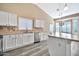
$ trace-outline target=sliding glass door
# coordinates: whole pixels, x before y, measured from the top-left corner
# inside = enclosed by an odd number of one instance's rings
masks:
[[[56,29],[55,36],[60,36],[60,27],[59,22],[56,22]]]
[[[71,38],[71,37],[76,38],[78,37],[78,17],[73,17],[69,19],[65,19],[65,21],[63,18],[63,21],[58,21],[60,20],[55,21],[55,23],[54,24],[50,24],[50,32],[55,34],[55,36],[59,36]]]
[[[62,23],[61,28],[62,28],[61,32],[61,36],[64,37],[71,37],[71,21],[69,20],[65,20],[67,21],[62,21]]]
[[[77,34],[78,30],[78,18],[74,18],[73,23],[72,21],[73,27],[73,34]]]
[[[78,17],[75,17],[72,22],[72,27],[73,25],[72,30],[72,37],[77,39],[78,37]]]

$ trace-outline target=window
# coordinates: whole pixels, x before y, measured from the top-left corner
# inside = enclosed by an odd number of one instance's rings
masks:
[[[69,19],[67,22],[66,20],[66,33],[71,33],[71,23]]]
[[[32,21],[32,20],[25,18],[20,17],[19,20],[19,29],[22,30],[32,30],[32,24],[33,26]]]
[[[59,28],[60,30],[59,22],[57,22],[56,25],[56,29],[55,36],[60,36],[60,33]]]
[[[64,21],[62,24],[62,33],[66,33],[66,23]]]
[[[59,32],[59,23],[56,23],[56,32]]]
[[[75,18],[73,20],[73,24],[72,22],[73,26],[73,34],[78,32],[78,20],[79,19]]]
[[[64,21],[62,25],[62,32],[65,33],[71,33],[71,24],[70,20],[66,20],[68,21]]]
[[[53,32],[54,28],[53,30],[54,25],[52,24],[50,24],[49,27],[49,32],[53,33]]]

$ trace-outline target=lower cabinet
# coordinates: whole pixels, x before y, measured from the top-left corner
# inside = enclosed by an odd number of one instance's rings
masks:
[[[3,51],[6,51],[12,49],[16,47],[16,40],[15,35],[4,35],[3,38]]]
[[[55,56],[70,56],[71,54],[71,42],[72,41],[61,38],[57,38],[51,37],[47,40],[48,42],[48,46],[50,55]]]
[[[23,45],[25,45],[32,44],[34,41],[34,33],[29,33],[27,34],[23,34]]]
[[[71,56],[79,56],[79,42],[76,42],[72,41],[71,44]]]
[[[26,34],[22,34],[10,35],[4,35],[3,38],[3,50],[4,52],[10,50],[20,47],[30,44],[34,43],[34,33],[24,33]]]
[[[71,56],[71,40],[65,40],[66,42],[66,56]]]
[[[28,37],[27,34],[23,34],[23,45],[24,45],[28,44],[28,40],[30,40],[26,37]]]
[[[48,43],[50,55],[57,56],[65,56],[66,55],[65,50],[66,52],[65,48],[66,49],[65,45],[65,41],[61,39],[52,38],[54,39],[52,39],[51,37],[50,42],[48,39],[49,42]]]
[[[28,34],[27,38],[29,43],[27,44],[32,44],[34,41],[34,33],[30,34]]]
[[[4,35],[3,38],[3,51],[6,51],[7,47],[7,38],[10,38],[6,35]]]
[[[46,33],[40,33],[41,41],[49,39],[48,38],[48,34]]]
[[[23,44],[23,35],[21,34],[16,34],[16,48],[21,47]]]

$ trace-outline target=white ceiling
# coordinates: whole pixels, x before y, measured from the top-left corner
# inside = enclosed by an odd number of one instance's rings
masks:
[[[39,6],[41,9],[42,9],[48,14],[52,17],[54,18],[58,18],[69,15],[76,13],[79,13],[79,3],[67,3],[67,5],[69,9],[65,11],[64,12],[64,7],[65,3],[39,3],[35,5]],[[57,10],[59,8],[61,10],[62,14],[60,17],[59,14]]]

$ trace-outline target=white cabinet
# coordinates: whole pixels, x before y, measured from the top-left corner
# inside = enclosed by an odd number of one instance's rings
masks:
[[[6,51],[7,47],[6,44],[8,43],[6,43],[8,36],[4,35],[3,38],[3,51]]]
[[[8,49],[12,49],[16,47],[15,41],[16,41],[15,35],[9,35],[9,36],[6,41],[6,48]]]
[[[54,38],[50,37],[50,39],[48,41],[48,46],[50,55],[57,56],[65,56],[66,54],[66,45],[64,44],[66,44],[65,40],[61,39]]]
[[[79,42],[72,41],[71,44],[71,56],[79,56]]]
[[[4,11],[0,11],[0,26],[17,26],[17,15],[12,13],[9,13]]]
[[[3,50],[6,51],[12,49],[14,49],[16,46],[16,41],[15,43],[16,40],[15,35],[4,35],[3,38]]]
[[[40,27],[40,20],[35,20],[34,25],[34,27]]]
[[[9,13],[9,22],[8,26],[17,26],[17,15],[12,13]]]
[[[41,40],[41,41],[49,39],[48,38],[48,34],[46,33],[41,32],[40,34]]]
[[[16,46],[16,36],[14,35],[9,35],[12,36],[8,38],[12,40],[12,48],[13,50]]]
[[[32,44],[34,41],[34,33],[26,33],[28,34],[23,34],[23,45],[25,45]]]
[[[74,50],[71,49],[73,45],[71,45],[71,40],[65,38],[53,37],[52,36],[48,38],[50,39],[46,40],[48,41],[48,46],[50,54],[50,55],[57,56],[72,56],[70,55],[74,54]],[[76,49],[75,51],[77,51]]]
[[[34,43],[34,33],[24,33],[26,34],[22,34],[10,35],[3,35],[3,50],[4,52],[10,50],[20,47],[30,44]]]
[[[41,25],[39,26],[42,28],[43,28],[45,23],[44,20],[40,20]]]
[[[19,47],[21,47],[23,44],[23,35],[21,34],[16,34],[16,48]]]
[[[71,56],[71,41],[70,40],[66,40],[66,56]]]
[[[42,20],[35,20],[34,23],[34,27],[39,28],[43,28],[44,26],[44,21]]]
[[[34,33],[28,33],[27,37],[29,44],[33,43],[34,41]]]
[[[27,45],[29,43],[28,40],[30,39],[27,38],[27,34],[23,34],[23,45]]]
[[[5,26],[8,25],[8,12],[6,12],[0,11],[0,24],[1,26]]]

